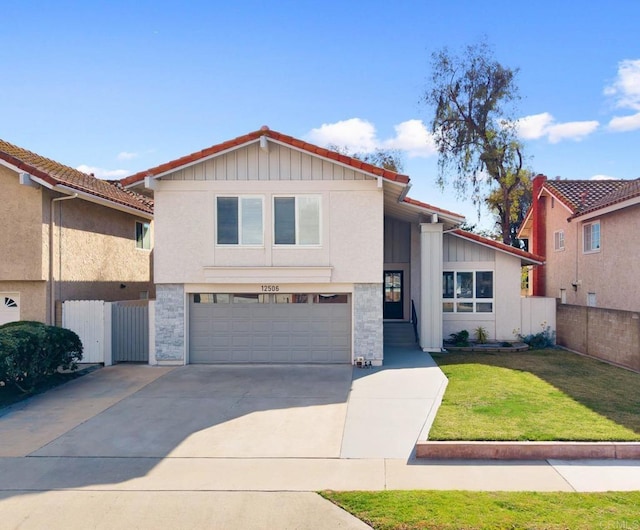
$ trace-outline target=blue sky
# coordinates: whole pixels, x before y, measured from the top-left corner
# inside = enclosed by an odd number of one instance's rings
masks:
[[[445,46],[455,51],[486,36],[501,64],[520,69],[518,80],[522,97],[518,108],[529,168],[552,177],[585,178],[601,175],[618,178],[638,178],[640,137],[640,3],[632,0],[585,4],[561,0],[530,3],[507,1],[298,1],[245,2],[193,1],[66,1],[8,0],[3,3],[0,60],[4,74],[0,89],[0,138],[66,164],[116,179],[268,125],[272,129],[317,143],[336,143],[366,150],[378,146],[404,149],[405,172],[412,177],[412,197],[476,218],[471,204],[435,187],[437,158],[429,147],[427,129],[432,110],[420,102],[429,78],[430,53]]]

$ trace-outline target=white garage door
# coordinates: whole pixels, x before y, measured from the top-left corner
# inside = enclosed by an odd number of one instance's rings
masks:
[[[351,307],[349,294],[223,294],[199,293],[190,295],[189,312],[190,363],[351,363]]]
[[[20,297],[18,293],[0,293],[0,325],[11,322],[20,320]]]

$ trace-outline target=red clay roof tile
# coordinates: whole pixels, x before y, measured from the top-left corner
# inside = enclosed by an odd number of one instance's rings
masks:
[[[451,233],[463,238],[483,244],[528,260],[542,264],[546,259],[542,256],[536,255],[514,247],[505,244],[501,242],[486,238],[477,234],[465,231],[461,229],[454,229]]]
[[[147,176],[157,176],[177,169],[189,163],[197,161],[222,152],[233,147],[252,142],[264,136],[287,145],[342,163],[363,171],[380,176],[388,180],[405,184],[409,182],[409,177],[394,171],[383,169],[361,161],[275,131],[263,125],[261,129],[215,145],[205,149],[135,174],[120,180],[124,187],[140,182]]]
[[[0,139],[0,158],[21,170],[43,180],[52,186],[63,185],[78,191],[84,192],[105,200],[132,208],[149,214],[153,214],[153,200],[137,193],[126,190],[119,184],[97,178],[34,153]]]

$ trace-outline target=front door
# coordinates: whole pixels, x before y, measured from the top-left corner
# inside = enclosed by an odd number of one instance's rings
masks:
[[[383,315],[384,319],[403,319],[403,271],[384,271],[384,304]]]

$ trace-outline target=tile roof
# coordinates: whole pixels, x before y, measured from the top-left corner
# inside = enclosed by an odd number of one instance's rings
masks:
[[[640,197],[640,179],[623,181],[623,184],[579,212],[577,215],[582,215],[626,201],[633,198]]]
[[[369,164],[357,159],[309,143],[275,131],[263,125],[261,129],[215,145],[202,150],[127,177],[120,181],[125,187],[141,181],[147,176],[157,176],[171,171],[238,146],[257,140],[263,135],[274,140],[308,152],[312,154],[318,155],[389,180],[405,184],[409,182],[409,177],[405,175]]]
[[[411,198],[405,197],[402,202],[423,208],[440,213],[446,216],[457,218],[464,219],[464,215],[449,211]]]
[[[615,192],[630,181],[624,180],[546,180],[543,187],[555,195],[559,199],[571,210],[574,215],[581,213],[593,207],[604,199],[609,195]]]
[[[0,139],[0,158],[8,163],[33,176],[41,179],[53,187],[61,185],[89,194],[104,200],[135,209],[148,214],[153,214],[153,200],[131,191],[123,189],[121,185],[94,177],[85,173],[4,141]]]
[[[460,237],[485,245],[504,252],[509,253],[526,260],[535,263],[540,264],[544,263],[545,259],[544,257],[507,245],[501,242],[486,238],[477,234],[460,229],[454,229],[453,231],[449,232]]]

